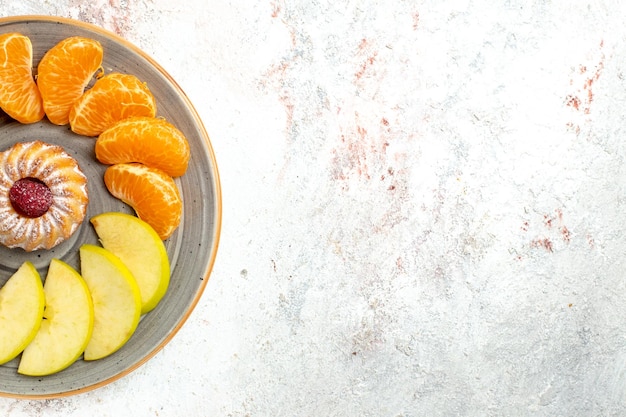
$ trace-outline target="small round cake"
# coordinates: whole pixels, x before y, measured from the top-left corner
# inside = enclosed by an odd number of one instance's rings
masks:
[[[77,229],[85,217],[88,203],[87,180],[76,161],[59,146],[39,141],[17,143],[5,151],[0,153],[0,244],[12,248],[21,248],[28,252],[39,249],[49,249],[68,239]]]

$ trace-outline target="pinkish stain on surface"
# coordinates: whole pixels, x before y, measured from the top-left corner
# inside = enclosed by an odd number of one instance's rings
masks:
[[[532,233],[536,236],[530,240],[529,247],[534,249],[541,248],[551,253],[557,251],[559,242],[560,246],[567,245],[571,242],[573,235],[569,228],[565,225],[563,210],[559,207],[551,213],[546,213],[541,216],[541,226],[538,222],[530,220],[524,220],[520,228],[524,233]]]
[[[600,41],[596,57],[586,64],[579,64],[570,79],[570,84],[572,90],[565,98],[565,105],[573,110],[577,113],[587,116],[591,114],[594,97],[594,85],[600,78],[604,69],[605,56],[604,49],[604,41]],[[573,131],[578,135],[581,129],[579,123],[573,122],[567,122],[568,129]]]
[[[561,231],[561,235],[564,242],[569,243],[571,239],[571,233],[567,227],[566,226],[562,226],[560,230]]]
[[[269,68],[265,73],[263,79],[265,84],[273,84],[273,87],[279,90],[279,100],[284,105],[286,112],[286,131],[291,128],[293,121],[293,115],[294,105],[289,91],[283,85],[287,77],[287,73],[292,67],[294,63],[290,60],[284,60],[269,67]]]
[[[547,251],[549,252],[553,252],[554,251],[553,244],[551,240],[547,238],[539,238],[541,239],[536,239],[532,240],[530,246],[533,248],[543,248]]]
[[[291,51],[283,59],[271,65],[263,75],[261,84],[270,87],[278,93],[279,100],[285,110],[285,130],[289,138],[291,138],[291,131],[294,121],[295,100],[293,96],[293,92],[291,88],[287,86],[290,73],[297,64],[297,55]],[[279,18],[283,12],[283,7],[282,2],[271,1],[270,5],[271,9],[271,18]],[[292,25],[285,23],[288,30],[292,47],[296,48],[296,30]]]
[[[372,66],[375,63],[378,53],[367,39],[362,39],[358,47],[357,55],[359,58],[360,63],[355,74],[355,79],[357,80],[361,79]]]
[[[413,19],[413,30],[417,30],[419,26],[420,20],[420,16],[419,12],[415,12],[412,17]]]
[[[352,120],[347,119],[350,123],[342,126],[338,145],[333,151],[332,161],[333,165],[333,178],[336,180],[348,180],[353,177],[369,181],[386,159],[385,151],[389,145],[388,138],[378,132],[375,134],[369,134],[366,125],[366,121],[362,120],[362,116],[355,110]]]
[[[386,164],[387,157],[386,152],[393,135],[391,129],[389,120],[385,117],[376,117],[366,110],[360,111],[358,107],[347,110],[338,107],[337,114],[340,132],[337,145],[332,152],[332,177],[336,180],[348,181],[353,178],[369,181],[375,176],[384,175],[388,168]],[[365,94],[370,87],[381,83],[372,69],[376,61],[378,53],[374,44],[364,37],[355,48],[353,64],[355,66],[354,83],[357,89]],[[396,185],[389,185],[393,191]]]
[[[107,0],[109,1],[98,0],[90,2],[85,2],[77,0],[70,2],[70,14],[75,18],[90,23],[94,24],[110,31],[122,37],[126,38],[133,28],[132,22],[133,18],[128,12],[129,9],[122,8],[119,0]],[[120,11],[125,10],[125,12]]]
[[[274,18],[278,17],[279,14],[281,10],[281,6],[279,3],[275,2],[271,2],[272,11],[271,16]]]
[[[521,227],[519,228],[523,231],[527,232],[529,229],[529,223],[528,221],[524,221]]]

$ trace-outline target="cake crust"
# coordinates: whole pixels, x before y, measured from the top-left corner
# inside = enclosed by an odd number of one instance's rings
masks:
[[[76,231],[85,218],[88,202],[87,178],[81,170],[78,162],[59,146],[37,140],[30,142],[21,142],[0,153],[0,244],[12,248],[21,248],[28,252],[40,249],[51,249],[67,239]],[[11,203],[9,196],[10,190],[15,182],[24,178],[34,178],[42,182],[49,188],[52,195],[52,202],[48,210],[41,216],[32,218],[18,213]]]

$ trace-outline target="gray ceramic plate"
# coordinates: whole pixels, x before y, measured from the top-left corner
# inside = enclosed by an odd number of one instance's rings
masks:
[[[171,262],[172,274],[168,292],[156,309],[144,315],[134,335],[122,349],[107,358],[91,362],[79,360],[67,369],[51,376],[33,378],[17,374],[18,358],[0,367],[0,395],[13,397],[46,398],[65,396],[97,388],[124,376],[144,363],[162,348],[174,335],[183,324],[197,303],[205,287],[216,256],[221,224],[221,195],[218,171],[209,138],[196,111],[178,85],[158,64],[139,49],[115,35],[97,27],[73,20],[38,16],[22,16],[0,19],[0,33],[19,32],[29,37],[33,45],[35,69],[44,52],[66,37],[80,35],[98,40],[104,47],[103,67],[106,73],[114,71],[133,74],[146,82],[156,99],[158,116],[162,116],[179,128],[189,140],[192,156],[187,174],[176,180],[183,197],[184,211],[181,224],[172,237],[165,242]],[[26,260],[33,262],[44,279],[51,258],[58,258],[79,269],[78,247],[85,242],[97,243],[96,235],[88,220],[96,214],[109,211],[132,212],[130,208],[109,195],[101,178],[106,167],[97,162],[94,156],[94,139],[76,136],[67,126],[59,127],[44,121],[30,125],[23,125],[0,115],[0,151],[17,142],[38,139],[59,145],[76,158],[89,179],[88,188],[90,199],[86,220],[69,240],[49,251],[38,251],[27,253],[19,249],[0,248],[0,286]]]

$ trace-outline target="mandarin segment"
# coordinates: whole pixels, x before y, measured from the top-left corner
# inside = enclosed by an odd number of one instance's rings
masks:
[[[160,170],[137,163],[128,163],[126,164],[116,164],[107,168],[104,175],[104,182],[109,192],[115,197],[132,207],[139,218],[152,226],[162,240],[169,238],[179,225],[182,217],[183,204],[180,193],[172,177]]]
[[[102,163],[110,165],[120,163],[138,162],[151,167],[160,169],[172,177],[182,176],[186,171],[190,157],[190,148],[187,140],[183,133],[165,119],[146,117],[133,117],[119,122],[103,132],[98,138],[95,145],[96,158]]]
[[[33,59],[32,43],[28,37],[18,33],[7,33],[0,35],[0,107],[12,118],[21,123],[34,123],[40,121],[45,115],[41,97],[32,73]]]
[[[87,90],[74,104],[70,110],[69,119],[71,130],[80,135],[96,137],[105,130],[121,120],[135,116],[156,117],[156,102],[154,97],[146,84],[132,74],[110,73],[98,79],[91,89]]]
[[[51,122],[58,125],[64,125],[69,123],[69,112],[75,101],[83,95],[85,89],[96,72],[101,68],[103,57],[103,48],[97,40],[75,36],[64,39],[48,50],[39,63],[38,70],[37,84],[42,97],[45,113]]]

